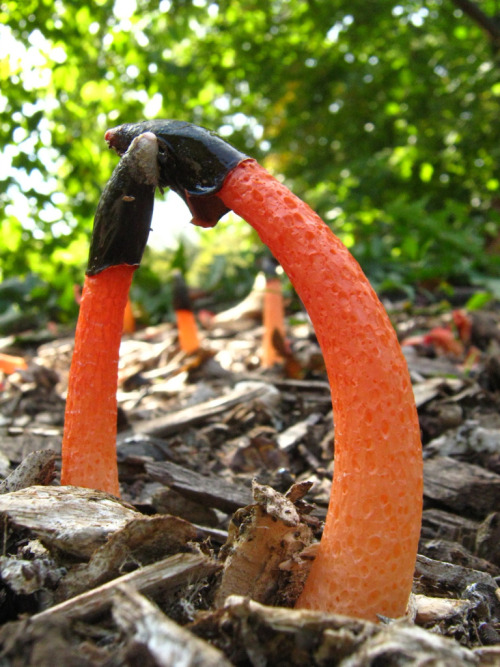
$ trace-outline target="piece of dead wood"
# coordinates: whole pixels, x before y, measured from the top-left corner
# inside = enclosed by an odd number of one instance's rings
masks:
[[[184,496],[196,502],[230,513],[249,504],[252,499],[251,490],[241,485],[220,478],[213,475],[208,476],[202,475],[186,468],[170,462],[152,462],[145,465],[146,470],[153,480],[160,482]]]
[[[230,522],[228,539],[221,552],[221,556],[224,561],[224,568],[215,598],[215,606],[222,606],[227,597],[235,594],[248,596],[259,602],[279,604],[289,606],[293,604],[302,590],[312,559],[303,557],[302,552],[313,543],[313,533],[310,527],[303,522],[298,507],[287,497],[269,487],[253,482],[253,493],[256,503],[237,511]],[[307,491],[307,487],[300,486],[300,493],[292,488],[290,496],[299,503]]]
[[[475,570],[484,572],[496,577],[500,577],[500,567],[496,565],[491,561],[475,555],[458,543],[444,540],[431,540],[426,543],[422,553],[436,560],[440,560],[445,562],[449,562]]]
[[[214,544],[223,545],[226,541],[229,533],[225,530],[196,525],[197,531],[197,536],[199,541],[206,540],[210,540]]]
[[[197,537],[197,529],[192,524],[173,516],[141,516],[128,522],[124,527],[111,534],[106,542],[93,553],[88,563],[77,565],[70,569],[58,587],[56,597],[57,601],[62,601],[106,582],[118,576],[128,569],[135,568],[139,565],[143,566],[177,553],[186,550],[188,543]]]
[[[478,663],[479,667],[498,667],[500,664],[500,646],[492,646],[490,647],[483,647],[474,649],[474,653],[477,657],[479,661]]]
[[[438,622],[446,620],[450,620],[458,616],[462,616],[474,605],[470,600],[430,597],[422,595],[414,595],[413,599],[416,609],[416,615],[415,619],[416,623],[423,626],[430,625],[434,625]]]
[[[500,568],[489,561],[476,556],[459,543],[451,541],[439,539],[421,541],[419,547],[419,553],[432,559],[447,562],[488,573],[494,577],[500,576]]]
[[[417,351],[411,346],[403,345],[402,350],[406,359],[411,376],[420,380],[423,377],[439,377],[442,383],[445,377],[446,381],[453,380],[461,374],[456,364],[442,357],[437,357],[432,359],[418,355]]]
[[[317,380],[309,380],[291,379],[278,377],[276,378],[271,377],[266,379],[277,387],[287,389],[301,390],[301,394],[306,391],[315,392],[325,392],[330,394],[331,390],[329,383],[325,381]],[[266,381],[264,376],[261,381]],[[256,377],[255,375],[253,376],[246,376],[249,377]]]
[[[194,583],[215,573],[221,566],[212,559],[199,553],[180,553],[139,569],[115,579],[90,591],[83,593],[32,616],[31,623],[42,623],[59,615],[72,619],[87,619],[94,618],[109,610],[112,604],[114,594],[119,586],[127,584],[144,594],[153,597],[163,595],[167,592],[176,590],[185,585]]]
[[[425,667],[431,665],[442,667],[477,667],[477,661],[473,652],[461,646],[456,642],[416,626],[390,625],[381,628],[380,632],[373,636],[350,657],[342,662],[342,667],[365,667],[369,665],[413,665],[417,667]]]
[[[187,427],[197,424],[222,413],[242,403],[248,403],[257,399],[263,400],[275,391],[271,385],[260,382],[239,383],[230,393],[220,397],[182,409],[142,423],[138,422],[133,426],[136,432],[162,437],[169,435]]]
[[[465,463],[449,457],[437,457],[424,461],[424,496],[449,508],[458,513],[464,512],[473,518],[483,518],[500,506],[500,475],[494,473],[474,464]]]
[[[477,532],[475,546],[478,556],[486,559],[498,567],[500,567],[500,511],[490,513],[480,525]]]
[[[133,375],[140,372],[147,377],[148,369],[156,369],[162,365],[161,359],[166,357],[173,347],[173,343],[175,336],[173,330],[169,332],[165,331],[161,342],[155,343],[148,341],[143,341],[136,338],[124,338],[121,343],[120,348],[120,356],[118,374],[118,385],[120,386]]]
[[[454,542],[458,542],[471,551],[475,551],[476,540],[477,533],[481,524],[479,522],[439,509],[431,508],[423,511],[422,522],[421,539],[442,539]]]
[[[477,455],[493,456],[500,453],[500,429],[496,427],[494,428],[488,428],[482,425],[478,419],[467,419],[457,428],[449,429],[443,434],[435,438],[428,443],[425,448],[425,452],[427,457],[442,456],[447,456],[455,458],[472,457],[477,457]]]
[[[63,617],[59,616],[42,623],[31,623],[30,619],[26,617],[18,621],[7,623],[0,627],[0,663],[6,667],[69,667],[93,667],[106,665],[109,657],[108,647],[89,646],[90,642],[87,642],[87,646],[72,634],[69,621]],[[87,654],[91,652],[91,657]]]
[[[206,527],[215,527],[219,525],[219,519],[216,512],[211,508],[202,503],[196,502],[165,486],[159,485],[160,487],[152,495],[151,502],[156,511],[162,514],[170,514],[181,518],[192,523],[201,524]]]
[[[55,559],[51,557],[50,552],[37,540],[24,541],[13,556],[0,556],[0,578],[2,585],[19,595],[30,595],[42,590],[47,600],[50,591],[54,591],[62,578],[66,573],[66,569],[60,566]]]
[[[8,536],[9,530],[28,529],[47,546],[78,557],[82,559],[88,558],[95,550],[105,542],[110,534],[118,530],[131,520],[141,516],[135,509],[115,497],[102,492],[72,486],[56,487],[33,486],[16,492],[0,495],[0,515],[4,522],[3,540]]]
[[[413,384],[413,390],[415,402],[418,409],[436,397],[443,395],[443,390],[450,390],[454,392],[459,391],[464,385],[463,380],[453,379],[444,380],[443,377],[433,377],[417,383]]]
[[[123,665],[146,664],[150,667],[169,667],[181,665],[185,667],[230,667],[231,663],[225,657],[223,653],[170,619],[145,597],[128,585],[121,585],[114,590],[112,611],[113,619],[124,635],[124,646],[121,650],[119,659]]]
[[[283,468],[288,469],[290,465],[289,457],[278,447],[276,430],[270,426],[261,426],[252,429],[243,436],[227,443],[230,448],[228,454],[223,457],[229,468],[236,473],[240,472],[253,473],[258,470],[277,470]]]
[[[280,449],[286,452],[291,451],[308,433],[312,427],[322,419],[322,415],[319,413],[312,413],[304,420],[297,422],[287,429],[277,435],[277,442]]]
[[[500,616],[500,602],[496,596],[497,591],[485,584],[480,583],[467,586],[460,599],[435,597],[416,595],[411,595],[411,607],[415,617],[415,622],[436,634],[449,637],[461,644],[469,646],[479,643],[485,645],[500,644],[500,635],[496,629]]]
[[[38,485],[48,485],[53,481],[55,473],[55,462],[57,454],[52,450],[49,449],[45,450],[37,450],[28,454],[10,475],[0,483],[0,494],[10,493],[28,487]]]
[[[233,664],[311,666],[338,665],[342,667],[365,667],[369,665],[435,665],[441,667],[477,667],[477,662],[472,652],[447,639],[410,624],[401,622],[383,625],[323,612],[269,607],[240,596],[230,596],[222,609],[204,615],[189,627],[199,636],[210,638],[213,644],[225,648],[225,652]]]
[[[476,584],[483,584],[495,591],[497,587],[495,580],[490,574],[450,563],[435,560],[419,554],[417,557],[414,580],[414,592],[430,596],[445,597],[462,596],[467,587]]]
[[[31,432],[24,426],[17,428],[17,433],[13,433],[9,427],[8,431],[9,435],[7,437],[5,429],[0,429],[1,447],[2,460],[4,456],[12,466],[19,465],[31,452],[38,451],[50,450],[60,452],[62,435],[62,428],[57,428],[52,430],[58,432],[50,436],[42,435]],[[11,470],[6,470],[7,475]]]
[[[209,329],[219,329],[226,330],[232,333],[236,332],[240,332],[255,326],[257,322],[261,322],[265,287],[265,275],[261,272],[257,274],[251,290],[245,298],[234,306],[209,317],[204,317],[204,326]]]

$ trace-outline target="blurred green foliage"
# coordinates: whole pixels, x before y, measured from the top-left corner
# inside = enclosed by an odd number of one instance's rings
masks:
[[[93,215],[101,192],[117,161],[102,139],[106,129],[119,123],[157,117],[184,119],[214,129],[240,149],[257,158],[325,219],[353,252],[376,288],[477,282],[498,276],[500,219],[499,177],[500,139],[499,109],[500,81],[498,42],[449,0],[385,2],[301,0],[100,0],[83,4],[69,0],[6,0],[0,4],[0,145],[1,280],[34,276],[45,286],[52,317],[63,320],[76,314],[72,285],[82,281]],[[202,231],[198,248],[180,246],[178,251],[148,252],[134,288],[146,311],[155,316],[168,308],[170,271],[176,266],[187,272],[190,281],[218,290],[224,298],[236,298],[248,288],[263,250],[255,234],[241,225],[221,222],[216,231]],[[497,1],[484,0],[476,5],[494,24]]]

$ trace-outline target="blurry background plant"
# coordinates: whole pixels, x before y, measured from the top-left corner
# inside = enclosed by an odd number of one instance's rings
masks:
[[[45,307],[49,317],[66,322],[76,314],[72,284],[81,283],[93,217],[99,196],[117,161],[102,141],[105,129],[123,122],[158,117],[184,119],[214,129],[235,146],[260,160],[325,219],[359,259],[376,289],[480,283],[498,276],[500,219],[499,175],[500,139],[499,109],[500,91],[498,4],[495,0],[464,0],[392,1],[340,0],[336,3],[302,0],[100,0],[83,4],[67,0],[3,1],[0,5],[0,143],[1,281],[19,280],[33,290],[31,306]],[[173,268],[181,268],[190,283],[219,290],[222,299],[236,299],[250,286],[263,247],[245,224],[232,227],[222,222],[218,233],[201,232],[164,249],[150,249],[134,284],[135,296],[141,298],[145,316],[157,321],[169,308],[169,277]],[[29,310],[25,302],[8,301],[8,289],[0,298],[2,313],[15,306]]]

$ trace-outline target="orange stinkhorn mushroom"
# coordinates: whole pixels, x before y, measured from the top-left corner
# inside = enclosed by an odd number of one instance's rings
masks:
[[[420,434],[413,394],[406,363],[388,316],[361,269],[348,250],[313,211],[259,165],[204,129],[176,121],[158,120],[120,126],[106,133],[108,144],[121,154],[139,132],[154,131],[165,156],[160,168],[162,179],[186,200],[196,224],[212,227],[226,210],[233,209],[255,228],[260,236],[287,273],[311,317],[325,359],[331,390],[335,421],[335,467],[330,504],[318,553],[297,606],[319,609],[375,620],[378,614],[395,617],[404,615],[411,589],[421,521],[422,501],[422,463]]]
[[[440,326],[432,328],[428,333],[423,336],[423,343],[427,345],[433,345],[440,352],[458,357],[462,356],[464,351],[464,347],[461,341],[456,338],[453,331],[447,327],[438,327]]]
[[[472,319],[464,309],[457,309],[452,311],[452,315],[453,321],[457,329],[460,339],[464,345],[468,346],[471,342],[473,323]]]
[[[285,270],[310,316],[324,356],[331,388],[335,425],[334,481],[325,527],[317,556],[298,602],[299,607],[322,609],[375,620],[378,614],[397,617],[405,613],[412,585],[421,522],[422,500],[422,461],[419,425],[407,366],[389,318],[359,266],[345,247],[315,213],[254,161],[243,162],[227,176],[219,195],[224,202],[254,227]]]
[[[75,344],[69,378],[62,449],[61,483],[87,487],[119,495],[118,474],[116,452],[117,406],[116,394],[119,348],[123,326],[124,311],[133,274],[141,260],[149,232],[153,207],[155,189],[158,183],[157,140],[153,133],[145,133],[136,138],[116,168],[101,197],[96,213],[88,266],[85,278],[75,338]]]
[[[176,320],[180,347],[183,352],[190,354],[198,350],[200,346],[197,326],[187,286],[181,273],[177,271],[174,273],[173,304]]]

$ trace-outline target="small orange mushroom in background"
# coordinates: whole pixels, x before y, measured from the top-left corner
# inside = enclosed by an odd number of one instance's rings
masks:
[[[27,363],[23,357],[11,355],[4,353],[0,353],[0,370],[7,375],[9,375],[19,370],[26,370],[28,367]]]
[[[284,303],[281,282],[276,272],[274,265],[269,266],[269,261],[265,267],[266,279],[266,283],[264,295],[263,316],[263,324],[264,330],[262,346],[262,366],[265,368],[270,368],[276,363],[283,359],[274,342],[277,335],[284,341],[285,337]]]
[[[461,341],[456,338],[454,333],[450,328],[444,327],[435,327],[425,334],[422,339],[424,344],[433,346],[440,352],[458,357],[460,357],[464,352],[464,347]]]
[[[133,274],[141,260],[149,232],[153,207],[155,189],[158,182],[157,143],[155,135],[147,133],[135,139],[115,170],[102,195],[96,213],[88,266],[81,300],[68,386],[62,447],[61,483],[92,488],[119,495],[116,449],[117,415],[117,378],[119,349],[123,327],[125,309]]]
[[[124,311],[123,324],[123,333],[131,334],[135,332],[136,328],[135,316],[134,315],[132,303],[129,296],[127,300]]]
[[[335,469],[330,502],[322,540],[298,606],[337,612],[374,620],[380,615],[395,617],[404,615],[412,585],[421,522],[423,482],[420,432],[409,374],[396,334],[384,309],[356,261],[320,218],[305,204],[252,159],[246,157],[206,130],[180,121],[157,120],[123,125],[106,132],[106,141],[122,155],[134,137],[144,132],[154,132],[164,150],[160,158],[163,181],[183,197],[193,214],[193,223],[211,227],[230,208],[252,225],[288,275],[309,314],[322,349],[330,383],[335,420]]]
[[[181,273],[176,271],[173,277],[173,304],[176,320],[180,347],[183,352],[190,354],[199,349],[200,344],[197,325],[193,310],[191,301],[186,283]]]

